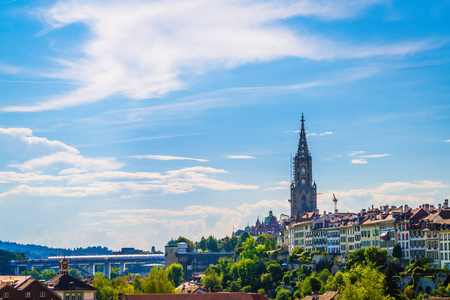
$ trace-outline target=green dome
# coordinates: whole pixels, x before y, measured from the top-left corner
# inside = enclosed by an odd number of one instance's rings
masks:
[[[167,246],[172,247],[177,247],[178,246],[176,241],[172,240],[168,242]]]

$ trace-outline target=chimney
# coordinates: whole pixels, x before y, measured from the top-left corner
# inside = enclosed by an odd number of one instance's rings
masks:
[[[403,214],[403,206],[400,206],[400,213]]]
[[[439,202],[438,207],[439,212],[441,209],[441,204]]]
[[[313,292],[312,296],[312,300],[318,300],[320,296],[319,297],[319,292],[315,291],[316,292]]]
[[[444,204],[444,208],[448,208],[448,199],[445,199]]]
[[[409,210],[409,208],[407,204],[405,204],[405,212],[408,212]]]
[[[430,213],[429,204],[424,204],[424,210],[428,213]]]

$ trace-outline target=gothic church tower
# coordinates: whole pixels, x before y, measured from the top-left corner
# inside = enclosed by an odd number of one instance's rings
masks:
[[[298,146],[298,150],[294,158],[293,167],[294,167],[293,174],[293,179],[291,182],[291,196],[289,201],[291,208],[291,217],[295,217],[297,213],[301,215],[304,213],[314,211],[317,207],[317,187],[312,176],[312,158],[309,152],[306,137],[304,125],[304,118],[302,113],[300,137]]]

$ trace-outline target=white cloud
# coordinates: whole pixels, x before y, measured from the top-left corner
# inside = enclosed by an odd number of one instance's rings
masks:
[[[361,158],[379,158],[389,156],[392,154],[373,154],[371,155],[364,155],[358,156]]]
[[[13,167],[17,167],[24,171],[27,170],[31,170],[48,167],[57,164],[65,164],[73,166],[77,168],[93,170],[112,170],[121,168],[125,164],[117,162],[116,158],[111,157],[107,158],[92,158],[83,156],[79,154],[70,153],[66,152],[58,152],[53,154],[33,159],[27,161],[22,164],[14,165],[10,165]]]
[[[287,181],[281,181],[276,184],[278,185],[274,187],[270,187],[265,189],[266,191],[277,190],[283,190],[288,189],[291,183]]]
[[[166,194],[179,194],[191,192],[201,188],[224,191],[232,190],[253,189],[257,189],[259,186],[222,181],[215,178],[215,174],[223,174],[227,172],[222,169],[216,169],[208,167],[192,167],[175,170],[171,170],[165,173],[109,171],[99,172],[89,172],[85,170],[71,169],[66,169],[60,172],[59,176],[40,174],[32,172],[23,173],[9,172],[0,172],[0,183],[19,183],[20,185],[0,194],[0,197],[20,194],[42,196],[75,197],[79,197],[104,195],[139,195],[147,193]],[[56,187],[52,182],[62,182]],[[28,183],[36,183],[40,186],[32,186]]]
[[[334,133],[330,131],[325,131],[327,132],[319,133],[309,133],[305,135],[308,136],[314,136],[321,135],[319,136],[331,135]]]
[[[86,219],[87,226],[83,232],[89,231],[92,228],[106,228],[123,232],[124,228],[132,234],[133,230],[129,230],[135,226],[142,228],[142,223],[147,227],[157,228],[161,230],[152,230],[153,233],[152,238],[161,238],[164,243],[168,241],[167,232],[172,233],[175,237],[182,235],[192,239],[198,239],[202,236],[207,236],[211,234],[218,238],[226,235],[230,236],[234,227],[235,231],[241,225],[251,216],[252,218],[261,213],[267,214],[268,210],[273,210],[275,215],[278,210],[284,212],[289,208],[289,204],[287,200],[269,200],[263,199],[255,203],[244,203],[238,207],[234,208],[230,208],[207,205],[190,205],[181,209],[131,209],[113,210],[93,211],[81,213],[81,217]],[[157,236],[163,232],[163,237]]]
[[[402,205],[406,204],[413,208],[425,203],[435,204],[436,200],[441,200],[448,195],[448,190],[449,186],[438,181],[420,181],[415,183],[409,182],[392,182],[384,183],[373,188],[361,189],[353,189],[345,191],[336,191],[338,190],[327,191],[319,197],[319,205],[330,210],[334,207],[331,200],[334,193],[339,200],[338,203],[339,211],[344,211],[355,212],[373,205],[376,207],[382,205]],[[329,199],[325,203],[323,199]]]
[[[247,155],[229,155],[227,156],[226,157],[226,158],[231,159],[255,159],[255,157]]]
[[[444,142],[449,142],[450,144],[450,139],[446,139],[448,140],[444,140]]]
[[[173,160],[189,160],[201,162],[208,162],[208,160],[204,159],[193,158],[185,157],[174,156],[158,155],[135,155],[131,156],[127,156],[130,158],[145,159],[162,160],[164,161]]]
[[[308,137],[309,136],[315,136],[318,134],[316,133],[309,133],[305,135]],[[296,131],[294,132],[301,132],[298,130]]]
[[[352,151],[347,155],[351,157],[357,157],[350,161],[350,163],[355,164],[366,164],[368,163],[367,159],[369,158],[371,159],[375,158],[379,158],[389,156],[392,154],[371,154],[361,155],[365,153],[365,151]]]
[[[347,155],[350,156],[354,156],[358,155],[363,154],[366,152],[364,151],[352,151]]]
[[[60,175],[67,175],[80,174],[85,173],[90,171],[86,170],[73,168],[68,168],[70,169],[65,169],[60,171],[59,174]]]
[[[66,151],[67,152],[76,154],[80,152],[76,148],[69,146],[62,142],[55,140],[49,140],[46,138],[44,138],[33,136],[33,131],[28,128],[0,128],[0,135],[9,136],[20,140],[24,142],[30,146],[43,146],[49,148],[54,148]]]
[[[84,24],[89,30],[89,39],[77,47],[81,52],[78,59],[59,59],[66,69],[51,76],[66,79],[81,83],[82,87],[68,94],[56,97],[48,101],[29,105],[4,107],[2,111],[37,111],[59,109],[98,101],[117,94],[133,99],[142,99],[158,97],[168,92],[185,88],[186,84],[182,78],[189,78],[217,69],[227,69],[249,63],[269,61],[285,57],[297,57],[317,60],[324,59],[349,58],[385,55],[403,55],[439,46],[434,40],[425,40],[387,45],[346,45],[306,32],[300,33],[290,28],[281,21],[296,17],[307,17],[324,20],[334,20],[352,17],[363,9],[380,1],[357,2],[353,1],[266,1],[262,2],[205,0],[187,1],[175,0],[151,2],[141,1],[126,2],[120,1],[70,1],[60,1],[40,14],[54,29],[75,23]]]
[[[327,131],[323,133],[320,133],[321,136],[327,135],[331,135],[334,133],[330,131]]]
[[[367,164],[368,162],[364,159],[352,159],[351,162],[353,164]]]

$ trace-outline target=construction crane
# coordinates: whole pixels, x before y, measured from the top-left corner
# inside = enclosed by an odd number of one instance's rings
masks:
[[[336,214],[338,210],[337,209],[337,205],[338,199],[336,198],[334,193],[333,194],[334,209]]]

